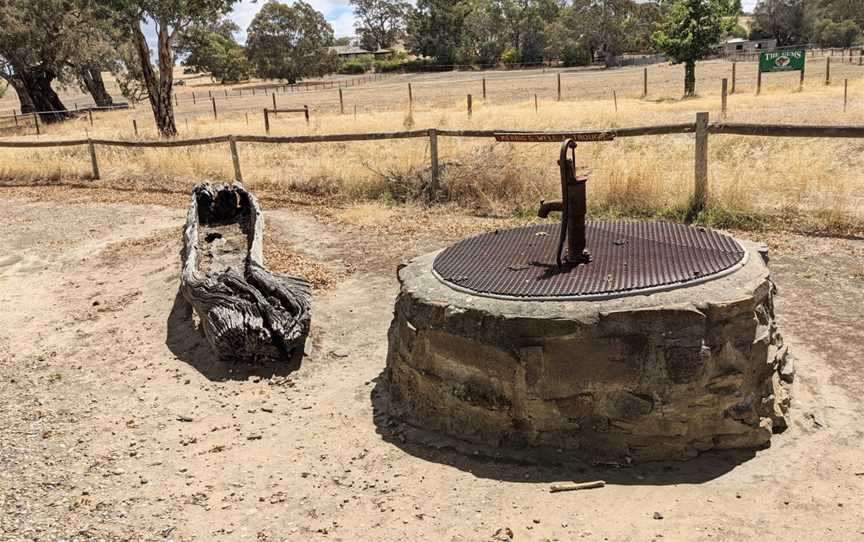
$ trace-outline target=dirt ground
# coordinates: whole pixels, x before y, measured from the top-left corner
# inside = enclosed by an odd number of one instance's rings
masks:
[[[385,363],[387,330],[398,285],[394,274],[398,262],[445,245],[454,237],[444,226],[411,232],[324,220],[311,208],[265,209],[271,235],[326,268],[353,270],[330,289],[315,291],[312,349],[296,372],[270,366],[248,371],[212,361],[206,342],[191,325],[182,303],[176,303],[182,207],[26,200],[0,189],[0,208],[4,221],[0,259],[0,540],[426,540],[459,541],[526,540],[864,540],[864,465],[860,353],[863,347],[864,240],[751,234],[772,244],[772,269],[779,288],[778,316],[797,365],[791,428],[774,439],[770,449],[754,452],[708,453],[692,461],[614,469],[584,465],[540,466],[499,461],[480,454],[466,456],[447,446],[409,441],[381,407],[387,391],[377,384]],[[551,482],[607,480],[604,489],[550,494]]]

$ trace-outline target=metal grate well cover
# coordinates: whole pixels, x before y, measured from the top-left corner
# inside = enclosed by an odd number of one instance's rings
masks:
[[[585,298],[610,297],[671,288],[717,277],[734,270],[744,262],[745,250],[733,238],[705,228],[662,222],[612,220],[608,221],[588,221],[586,225],[587,246],[592,256],[591,263],[558,269],[555,263],[555,254],[561,224],[543,224],[487,233],[465,239],[442,251],[434,260],[433,269],[438,278],[450,287],[486,296],[510,298]]]

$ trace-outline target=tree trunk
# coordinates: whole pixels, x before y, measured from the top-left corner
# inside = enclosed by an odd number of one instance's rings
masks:
[[[684,97],[690,97],[695,95],[695,88],[696,84],[695,75],[695,61],[691,60],[685,61],[685,82]]]
[[[17,76],[5,77],[3,78],[6,79],[15,91],[18,97],[21,114],[27,114],[36,111],[33,101],[23,81],[22,81]]]
[[[185,225],[180,287],[180,292],[197,313],[204,333],[213,350],[220,359],[251,362],[275,360],[299,360],[309,330],[311,302],[311,284],[304,279],[270,272],[263,265],[263,215],[255,198],[239,182],[231,186],[198,185],[194,188]]]
[[[66,108],[56,93],[51,87],[51,83],[55,78],[55,74],[49,70],[38,70],[24,73],[19,75],[27,90],[33,106],[38,113],[41,120],[45,123],[53,123],[62,121],[71,117],[70,113],[66,112]]]
[[[109,107],[113,106],[113,99],[107,91],[102,76],[101,71],[98,67],[92,66],[85,66],[79,70],[79,75],[86,88],[93,98],[97,107]]]
[[[140,26],[140,20],[136,17],[131,20],[131,27],[135,44],[141,64],[143,77],[148,94],[156,125],[162,135],[168,137],[177,136],[177,131],[173,111],[173,104],[171,98],[173,82],[173,55],[170,45],[170,36],[167,29],[167,21],[157,21],[158,35],[159,74],[158,79],[150,60],[150,48]]]

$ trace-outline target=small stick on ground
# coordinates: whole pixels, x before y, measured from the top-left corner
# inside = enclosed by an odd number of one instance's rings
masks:
[[[606,482],[602,480],[586,482],[579,483],[575,482],[560,483],[558,484],[552,484],[550,487],[550,493],[569,491],[588,489],[599,488],[605,487]]]

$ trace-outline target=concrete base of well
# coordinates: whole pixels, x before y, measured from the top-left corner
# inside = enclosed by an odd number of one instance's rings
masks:
[[[772,433],[785,428],[792,374],[785,347],[775,325],[773,305],[774,288],[767,267],[754,244],[742,243],[749,255],[744,266],[732,274],[703,283],[663,292],[596,301],[534,301],[491,299],[457,291],[440,282],[431,272],[435,253],[419,257],[399,270],[401,288],[390,330],[386,377],[391,415],[412,426],[483,445],[519,449],[553,449],[589,461],[624,464],[639,461],[689,458],[709,449],[768,447]]]

